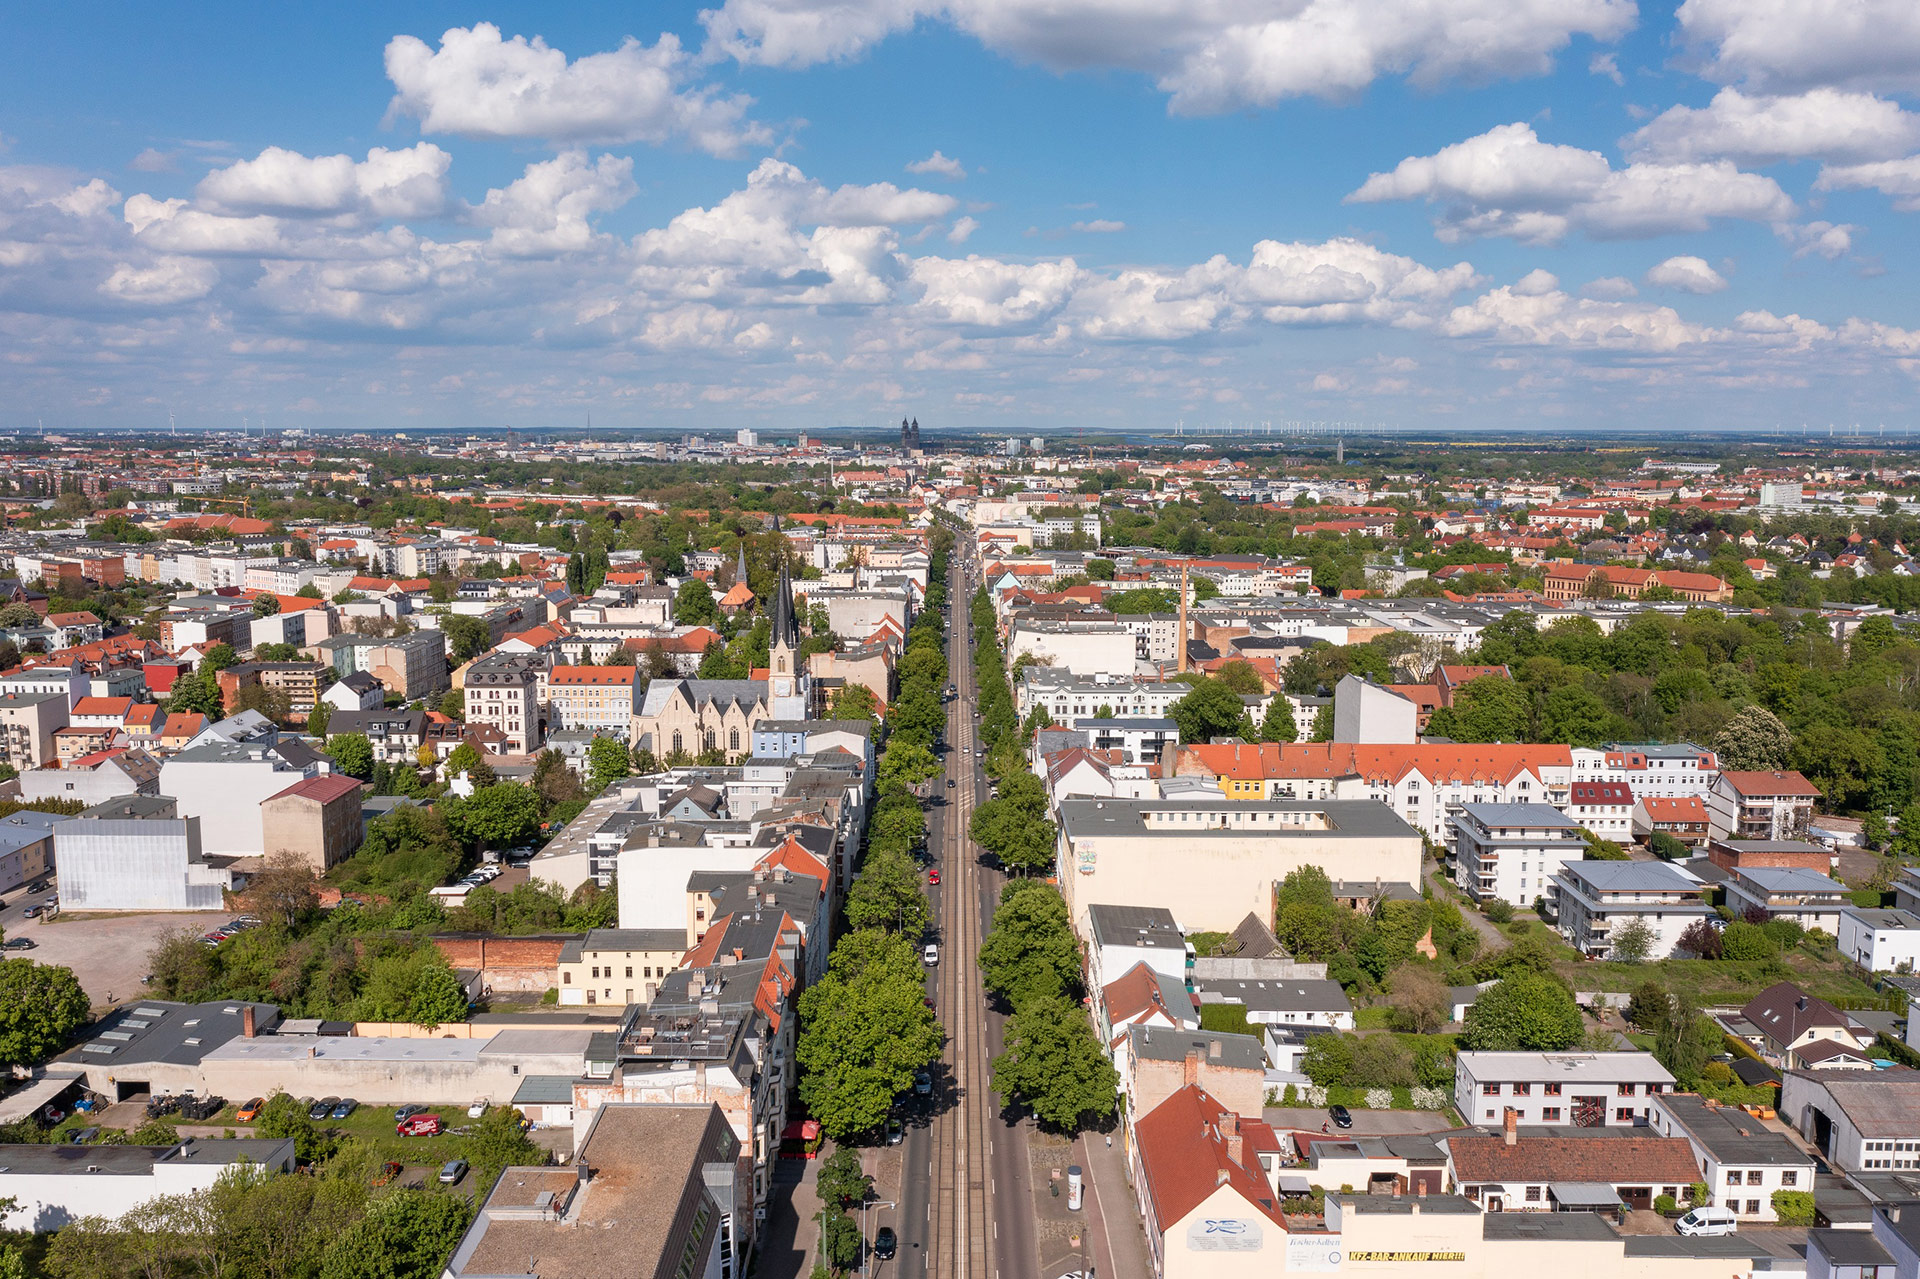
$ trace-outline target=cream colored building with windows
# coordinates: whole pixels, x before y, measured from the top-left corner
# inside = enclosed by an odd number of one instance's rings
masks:
[[[630,731],[635,710],[636,667],[628,666],[556,665],[546,676],[550,726],[555,731],[578,729],[625,738]]]
[[[1128,906],[1150,903],[1166,908],[1190,931],[1232,931],[1251,910],[1264,920],[1273,916],[1275,886],[1296,868],[1318,866],[1334,881],[1418,885],[1423,846],[1420,834],[1382,803],[1364,800],[1289,801],[1285,800],[1235,801],[1219,798],[1170,800],[1070,799],[1059,804],[1057,857],[1060,886],[1078,930],[1085,932],[1088,908],[1097,904]]]
[[[663,978],[678,968],[687,949],[685,932],[677,928],[593,929],[562,947],[558,968],[560,1005],[622,1005],[650,1002]]]
[[[630,741],[636,749],[650,750],[662,761],[678,756],[695,758],[709,751],[720,751],[730,760],[751,752],[754,726],[773,717],[767,680],[655,680],[650,683],[639,711],[633,716]]]

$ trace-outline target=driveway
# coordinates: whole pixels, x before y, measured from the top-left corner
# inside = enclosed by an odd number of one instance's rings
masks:
[[[1506,948],[1510,944],[1509,939],[1495,925],[1476,910],[1469,901],[1459,900],[1458,904],[1463,917],[1482,937],[1483,953]],[[1435,898],[1439,900],[1454,900],[1455,886],[1444,877],[1436,866],[1427,873],[1427,880]]]
[[[1324,1122],[1333,1134],[1361,1136],[1392,1136],[1446,1131],[1454,1128],[1445,1111],[1388,1110],[1351,1109],[1352,1129],[1331,1128],[1327,1110],[1305,1107],[1270,1107],[1263,1110],[1263,1117],[1267,1123],[1277,1129],[1317,1132]]]

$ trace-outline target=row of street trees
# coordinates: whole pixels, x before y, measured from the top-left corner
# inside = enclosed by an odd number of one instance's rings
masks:
[[[886,718],[886,740],[876,770],[877,795],[861,865],[848,891],[844,911],[846,928],[832,950],[826,975],[801,994],[798,1047],[799,1096],[826,1136],[839,1143],[879,1134],[898,1099],[912,1087],[915,1074],[938,1060],[946,1035],[927,999],[919,945],[933,920],[914,853],[925,843],[926,823],[915,790],[941,771],[932,750],[942,717],[940,688],[948,676],[940,618],[950,537],[934,544],[927,604],[914,622],[900,666],[901,692]],[[856,1151],[844,1145],[822,1164],[818,1180],[820,1260],[813,1273],[843,1272],[858,1263],[865,1241],[850,1215],[871,1189]],[[930,726],[923,709],[930,700],[934,716]]]

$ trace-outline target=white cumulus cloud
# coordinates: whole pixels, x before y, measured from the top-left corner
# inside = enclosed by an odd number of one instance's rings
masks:
[[[937,148],[931,155],[924,159],[910,163],[905,166],[907,172],[922,175],[937,175],[956,180],[964,179],[967,175],[966,167],[957,160],[946,156]]]
[[[1899,159],[1851,165],[1830,165],[1823,168],[1815,185],[1820,190],[1854,189],[1875,189],[1893,198],[1895,208],[1904,212],[1920,212],[1920,154]]]
[[[212,262],[188,257],[164,256],[145,265],[119,264],[99,287],[101,293],[123,302],[157,307],[174,305],[203,297],[211,291],[218,278],[218,269]]]
[[[1716,217],[1780,222],[1792,215],[1793,203],[1771,178],[1739,171],[1730,161],[1670,164],[1636,163],[1616,170],[1600,152],[1541,141],[1528,123],[1511,123],[1451,145],[1430,156],[1408,157],[1391,171],[1374,174],[1347,199],[1353,202],[1423,199],[1437,207],[1436,232],[1444,242],[1495,234],[1533,243],[1552,243],[1576,228],[1598,238],[1627,238],[1706,229]]]
[[[1788,92],[1820,86],[1899,90],[1920,88],[1920,6],[1905,0],[1687,0],[1676,13],[1684,41],[1704,51],[1706,75],[1722,82],[1738,82],[1763,92]]]
[[[436,217],[448,204],[447,175],[452,157],[433,143],[422,142],[405,149],[372,148],[363,162],[344,154],[312,157],[279,147],[268,147],[252,160],[243,160],[209,173],[196,188],[196,198],[208,211],[226,214],[270,214],[280,216],[367,215],[376,218]]]
[[[1126,230],[1126,222],[1109,219],[1094,219],[1071,223],[1070,230],[1075,232],[1100,234],[1117,233]]]
[[[1724,158],[1745,164],[1765,164],[1785,159],[1818,158],[1844,162],[1888,159],[1907,154],[1920,144],[1920,116],[1903,111],[1898,103],[1866,93],[1819,88],[1788,96],[1749,95],[1730,86],[1719,91],[1706,108],[1672,107],[1622,142],[1631,158],[1658,161],[1684,161]]]
[[[635,195],[631,158],[603,155],[590,164],[585,152],[574,149],[549,160],[528,165],[522,177],[504,188],[490,189],[483,203],[474,210],[475,221],[493,228],[493,245],[515,256],[543,256],[586,249],[595,238],[589,215],[619,208]]]
[[[1118,67],[1151,76],[1179,113],[1214,113],[1301,96],[1347,97],[1382,77],[1402,74],[1423,87],[1544,73],[1576,34],[1610,42],[1631,30],[1638,16],[1633,0],[1207,0],[782,0],[729,0],[702,14],[711,52],[762,65],[797,67],[847,59],[924,19],[948,22],[1001,54],[1061,70]]]
[[[1644,277],[1649,285],[1697,294],[1708,294],[1722,291],[1728,287],[1728,281],[1704,260],[1696,256],[1674,256],[1652,267]]]
[[[417,116],[423,131],[495,139],[535,138],[559,142],[662,142],[679,138],[713,154],[725,155],[769,139],[769,131],[745,118],[751,100],[690,83],[693,61],[670,33],[650,47],[630,38],[617,49],[572,60],[537,36],[505,39],[497,26],[478,22],[472,29],[453,28],[442,34],[438,50],[412,35],[394,36],[385,50],[385,69],[396,90],[389,112]]]

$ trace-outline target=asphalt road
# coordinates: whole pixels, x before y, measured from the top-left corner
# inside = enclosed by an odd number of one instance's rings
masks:
[[[971,666],[969,608],[973,582],[958,564],[950,584],[949,656],[957,697],[948,705],[946,771],[936,783],[937,801],[929,814],[929,860],[943,881],[929,888],[941,961],[929,976],[929,991],[948,1034],[948,1046],[935,1072],[932,1098],[915,1098],[903,1141],[900,1185],[876,1187],[878,1197],[894,1205],[869,1212],[868,1238],[882,1225],[892,1225],[900,1238],[896,1260],[869,1263],[876,1279],[1024,1279],[1038,1272],[1024,1132],[1007,1121],[990,1089],[991,1057],[1002,1048],[1002,1017],[987,1006],[976,959],[1003,881],[965,834],[973,812],[987,792],[981,757],[976,755],[975,676]]]

